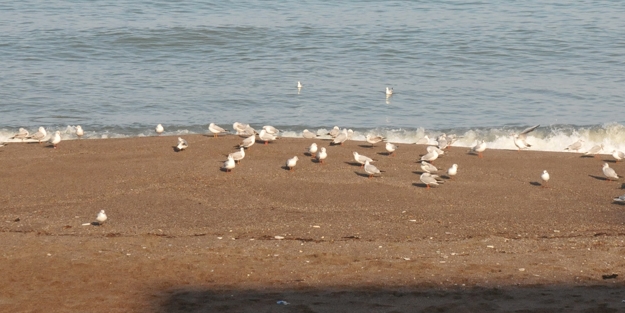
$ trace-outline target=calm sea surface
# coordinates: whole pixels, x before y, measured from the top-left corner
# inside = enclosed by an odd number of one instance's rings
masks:
[[[625,140],[625,7],[622,1],[332,1],[220,1],[199,3],[179,1],[25,1],[6,1],[0,4],[0,130],[5,138],[22,126],[34,131],[38,126],[70,132],[72,126],[81,124],[90,137],[148,135],[159,122],[171,133],[203,133],[211,121],[230,129],[235,120],[258,126],[271,124],[295,135],[305,128],[316,129],[338,125],[364,133],[373,131],[407,137],[438,131],[477,132],[479,137],[541,123],[540,137],[563,133],[568,137],[606,135],[598,140]],[[389,85],[396,93],[388,99],[383,90]],[[296,88],[297,80],[305,85],[300,91]]]

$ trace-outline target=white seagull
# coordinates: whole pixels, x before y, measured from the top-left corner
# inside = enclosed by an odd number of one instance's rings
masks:
[[[366,156],[362,155],[361,155],[357,152],[354,151],[353,154],[354,159],[356,162],[361,164],[361,167],[363,167],[366,162],[374,162],[374,160]]]
[[[425,161],[422,161],[421,164],[421,168],[423,171],[428,173],[437,172],[438,170],[435,166]]]
[[[303,137],[309,139],[316,138],[317,136],[316,134],[311,132],[307,129],[304,129],[303,133],[302,134]]]
[[[328,134],[333,138],[334,138],[339,135],[341,131],[339,127],[338,126],[334,126],[332,130],[331,129],[329,133]]]
[[[12,137],[9,139],[21,139],[22,141],[27,138],[29,137],[29,131],[24,128],[20,128],[18,132]]]
[[[251,135],[243,140],[239,145],[241,147],[246,148],[250,148],[253,144],[254,146],[255,140],[255,135]]]
[[[276,140],[276,136],[269,133],[264,129],[262,129],[258,135],[259,139],[262,141],[264,141],[264,144],[267,145],[268,143],[268,142]]]
[[[325,147],[321,147],[319,151],[316,156],[316,158],[320,164],[323,164],[325,159],[327,158],[327,154],[326,149]]]
[[[440,177],[437,175],[432,174],[425,172],[427,173],[423,173],[420,177],[420,181],[426,185],[426,189],[430,189],[430,185],[438,186],[444,182],[436,179]]]
[[[433,150],[424,155],[420,158],[420,161],[425,161],[432,162],[437,159],[439,155],[436,150]]]
[[[425,145],[429,144],[429,138],[426,134],[424,137],[418,140],[417,140],[416,144],[421,144]]]
[[[393,88],[386,87],[385,95],[386,94],[388,96],[389,96],[393,95]]]
[[[272,135],[276,135],[279,131],[279,130],[275,128],[276,127],[269,125],[265,125],[267,126],[263,126],[263,129],[268,133]]]
[[[312,143],[308,149],[308,153],[310,154],[311,158],[314,158],[316,153],[317,153],[318,149],[318,147],[316,143]]]
[[[229,154],[229,156],[233,158],[236,161],[234,162],[240,163],[240,162],[245,156],[245,149],[242,147],[240,147],[240,151],[237,151]]]
[[[162,124],[158,124],[155,129],[156,133],[159,135],[161,135],[164,131],[164,126],[163,128]]]
[[[223,128],[213,123],[210,123],[208,127],[208,130],[212,133],[213,133],[214,138],[217,138],[219,134],[223,133],[227,133],[227,131]]]
[[[440,149],[436,146],[427,146],[426,149],[428,153],[435,151],[439,156],[444,155],[445,151]]]
[[[608,163],[604,163],[603,168],[603,172],[607,179],[605,180],[608,181],[612,181],[612,179],[617,180],[618,180],[619,177],[614,170],[615,169],[610,168]]]
[[[531,147],[531,146],[526,140],[528,132],[529,133],[533,131],[541,125],[535,125],[524,130],[519,134],[513,134],[514,142],[518,149],[517,151]]]
[[[392,142],[387,142],[385,147],[387,151],[389,156],[395,156],[395,152],[398,147],[396,145],[391,143]]]
[[[348,133],[347,129],[344,129],[334,138],[332,143],[336,145],[336,144],[343,145],[344,142],[347,141],[348,137]]]
[[[563,150],[576,151],[576,152],[581,148],[584,141],[585,140],[580,139],[575,142],[571,144]]]
[[[612,154],[612,155],[616,161],[617,162],[618,162],[625,158],[625,153],[621,151],[615,150],[614,150]]]
[[[372,145],[373,148],[374,144],[378,143],[384,140],[384,137],[382,136],[375,136],[368,134],[366,136],[366,141]]]
[[[186,140],[181,138],[182,137],[178,137],[178,143],[176,147],[176,150],[179,151],[186,150],[184,149],[188,148],[188,144]]]
[[[549,172],[548,174],[547,170],[544,170],[542,174],[541,173],[541,178],[543,182],[541,185],[542,188],[547,188],[547,182],[549,181],[550,177]]]
[[[56,131],[53,136],[52,136],[48,142],[52,144],[55,150],[57,147],[57,146],[61,141],[60,131]]]
[[[30,139],[34,139],[38,141],[40,143],[47,135],[47,133],[44,127],[39,127],[38,131],[27,138]]]
[[[458,166],[457,164],[454,164],[448,169],[447,174],[448,175],[450,179],[454,179],[452,178],[457,174]]]
[[[381,172],[377,167],[369,163],[369,160],[366,160],[364,165],[364,169],[367,174],[369,174],[369,178],[371,178],[376,174],[380,174]]]
[[[76,134],[79,139],[84,135],[84,131],[80,125],[77,125],[76,128]]]
[[[107,215],[106,215],[104,210],[102,210],[97,214],[96,221],[92,223],[84,223],[81,225],[85,226],[90,225],[94,225],[98,226],[103,225],[103,224],[107,219]]]
[[[584,153],[584,155],[593,155],[593,157],[597,158],[596,154],[600,152],[604,148],[603,144],[599,144],[601,145],[596,145],[591,148],[591,149]]]
[[[297,88],[299,89],[303,88],[303,83],[302,85],[300,81],[298,81],[297,84]]]
[[[287,160],[286,165],[289,169],[289,171],[293,171],[293,169],[296,165],[297,161],[299,160],[297,156],[294,156],[294,157]]]
[[[232,156],[230,155],[229,154],[227,161],[224,162],[222,166],[222,170],[223,168],[227,173],[231,172],[231,171],[235,166],[235,162]]]
[[[482,151],[483,153],[486,149],[486,144],[484,140],[480,140],[476,145],[471,148],[471,152],[473,153],[477,153],[479,158],[483,158],[483,156]]]

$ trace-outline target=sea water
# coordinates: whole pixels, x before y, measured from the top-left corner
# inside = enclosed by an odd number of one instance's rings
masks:
[[[27,0],[0,3],[0,141],[5,141],[22,126],[33,132],[41,125],[49,131],[60,130],[64,139],[75,139],[75,125],[82,125],[88,138],[154,136],[154,127],[161,122],[169,135],[205,133],[211,121],[231,130],[233,121],[249,123],[256,128],[271,124],[282,130],[282,136],[299,137],[303,128],[324,133],[335,125],[357,131],[353,139],[362,140],[367,133],[382,134],[392,142],[411,143],[426,135],[433,137],[444,132],[461,136],[456,145],[471,146],[479,139],[486,140],[490,148],[514,149],[510,135],[532,125],[542,125],[528,139],[536,150],[560,151],[579,138],[585,139],[584,149],[602,142],[605,152],[625,148],[625,8],[620,1],[370,1],[217,1],[213,2],[149,1],[47,1]],[[395,93],[387,98],[384,88],[392,87]],[[299,80],[305,87],[296,89]]]

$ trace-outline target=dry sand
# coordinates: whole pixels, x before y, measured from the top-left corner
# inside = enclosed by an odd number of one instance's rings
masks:
[[[419,183],[420,166],[416,161],[425,151],[425,146],[399,145],[396,158],[387,156],[382,143],[371,149],[366,142],[347,141],[343,146],[329,146],[327,164],[318,164],[303,154],[312,141],[327,147],[330,141],[283,138],[268,145],[255,144],[230,174],[219,168],[240,137],[183,136],[191,146],[184,152],[174,152],[176,137],[62,141],[57,150],[38,144],[13,144],[0,148],[0,233],[1,239],[0,312],[470,312],[625,312],[625,217],[624,208],[610,200],[623,193],[621,182],[605,182],[601,170],[602,160],[569,153],[487,150],[483,159],[467,153],[467,148],[452,148],[434,164],[445,170],[455,163],[459,164],[458,176],[439,187],[428,190]],[[352,150],[378,160],[374,164],[385,172],[371,180],[353,160]],[[80,226],[93,220],[102,208],[110,218],[104,226]],[[301,159],[292,173],[284,168],[286,159],[296,155]],[[540,175],[545,168],[551,175],[550,188],[540,187]],[[625,164],[610,163],[617,173],[625,174]]]

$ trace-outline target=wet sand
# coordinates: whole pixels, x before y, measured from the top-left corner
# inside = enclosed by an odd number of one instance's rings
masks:
[[[327,147],[330,141],[284,138],[267,145],[256,143],[230,174],[219,168],[241,137],[184,136],[190,146],[187,151],[175,152],[176,137],[152,137],[119,139],[62,141],[57,150],[38,144],[13,144],[0,148],[0,230],[2,254],[0,265],[0,311],[13,312],[322,312],[611,312],[625,311],[625,207],[610,200],[624,193],[622,182],[605,182],[601,168],[604,158],[620,175],[625,173],[624,163],[613,163],[611,156],[583,157],[579,154],[526,151],[486,150],[483,160],[467,152],[468,148],[452,148],[434,164],[445,171],[454,163],[459,165],[458,176],[428,191],[419,181],[421,170],[416,161],[426,147],[400,144],[396,157],[387,156],[382,143],[372,148],[365,142],[348,141],[342,146],[329,146],[326,164],[317,164],[303,153],[312,141]],[[373,158],[383,175],[370,179],[352,158],[352,150]],[[102,226],[86,226],[102,208],[110,219]],[[285,160],[297,154],[300,159],[293,173],[285,169]],[[545,168],[551,175],[550,188],[541,188],[540,175]]]

